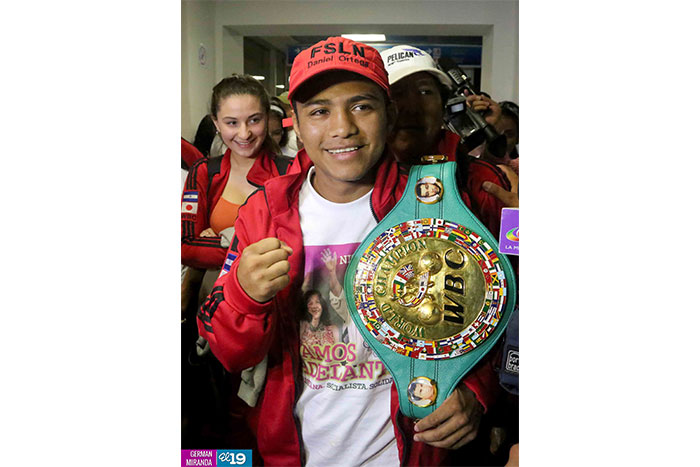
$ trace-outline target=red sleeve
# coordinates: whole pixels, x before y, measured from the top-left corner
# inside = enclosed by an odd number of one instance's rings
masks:
[[[466,183],[462,188],[462,197],[468,196],[471,201],[471,210],[493,235],[498,242],[499,236],[501,210],[505,205],[494,196],[483,190],[482,185],[484,181],[489,181],[509,191],[511,187],[506,175],[496,166],[483,160],[472,158],[467,166]],[[497,374],[492,365],[492,360],[498,347],[496,345],[465,378],[462,382],[475,393],[477,399],[486,410],[496,401],[501,390]]]
[[[482,185],[484,181],[489,181],[509,191],[511,187],[506,175],[496,166],[485,161],[477,159],[472,159],[468,165],[466,179],[466,186],[463,187],[462,197],[464,198],[465,192],[471,201],[470,209],[495,237],[498,241],[499,235],[501,210],[505,205],[494,196],[483,190]]]
[[[229,372],[239,372],[260,362],[267,354],[271,346],[277,321],[277,313],[272,312],[276,307],[276,298],[264,303],[259,303],[249,297],[241,287],[237,277],[240,254],[247,246],[266,237],[272,223],[262,190],[253,194],[240,209],[235,225],[235,234],[228,251],[222,272],[212,291],[198,311],[198,327],[200,335],[207,340],[213,353]]]
[[[222,266],[227,250],[221,246],[221,237],[200,237],[201,232],[209,227],[210,208],[208,204],[207,195],[208,181],[206,159],[203,158],[193,165],[188,175],[182,195],[181,224],[181,263],[188,266],[207,269],[218,269]]]
[[[494,348],[488,353],[487,353],[475,368],[470,371],[463,381],[463,382],[475,395],[477,399],[486,410],[495,403],[501,390],[498,379],[498,375],[493,368],[491,362],[494,355]]]
[[[192,167],[195,162],[199,159],[204,157],[198,149],[190,143],[181,137],[181,158],[185,163],[188,169]]]

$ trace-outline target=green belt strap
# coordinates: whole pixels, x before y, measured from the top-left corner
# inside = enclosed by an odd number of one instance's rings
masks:
[[[438,408],[464,377],[495,344],[505,329],[516,302],[515,275],[508,259],[499,253],[497,241],[461,200],[455,180],[456,162],[412,166],[406,189],[399,202],[358,247],[351,260],[345,276],[344,287],[350,314],[364,338],[391,373],[398,390],[401,412],[412,418],[423,418]]]

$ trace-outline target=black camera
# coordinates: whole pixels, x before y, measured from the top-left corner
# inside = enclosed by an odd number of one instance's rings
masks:
[[[460,136],[461,141],[470,150],[485,142],[489,153],[498,158],[504,157],[506,148],[506,137],[498,133],[494,127],[486,122],[481,114],[471,109],[467,104],[466,98],[463,93],[465,89],[471,94],[478,94],[472,89],[469,79],[452,59],[444,57],[438,60],[438,67],[448,75],[456,87],[453,91],[452,97],[448,99],[444,110],[443,119],[448,128]]]

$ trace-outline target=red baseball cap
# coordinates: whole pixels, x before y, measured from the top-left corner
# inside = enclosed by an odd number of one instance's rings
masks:
[[[365,44],[341,37],[330,37],[302,51],[294,60],[290,74],[288,98],[291,104],[295,92],[304,82],[321,73],[334,70],[343,70],[355,73],[365,77],[376,83],[389,95],[389,82],[387,72],[380,54],[377,50]]]

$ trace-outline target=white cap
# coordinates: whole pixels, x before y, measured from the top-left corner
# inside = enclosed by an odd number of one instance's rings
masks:
[[[451,80],[445,73],[438,69],[431,56],[426,52],[416,47],[408,45],[399,45],[383,51],[382,50],[381,56],[388,74],[390,85],[412,74],[423,71],[431,73],[444,85],[451,89],[453,85]]]
[[[280,106],[273,102],[273,103],[270,104],[270,110],[278,114],[283,118],[285,117],[285,113],[283,109]]]

